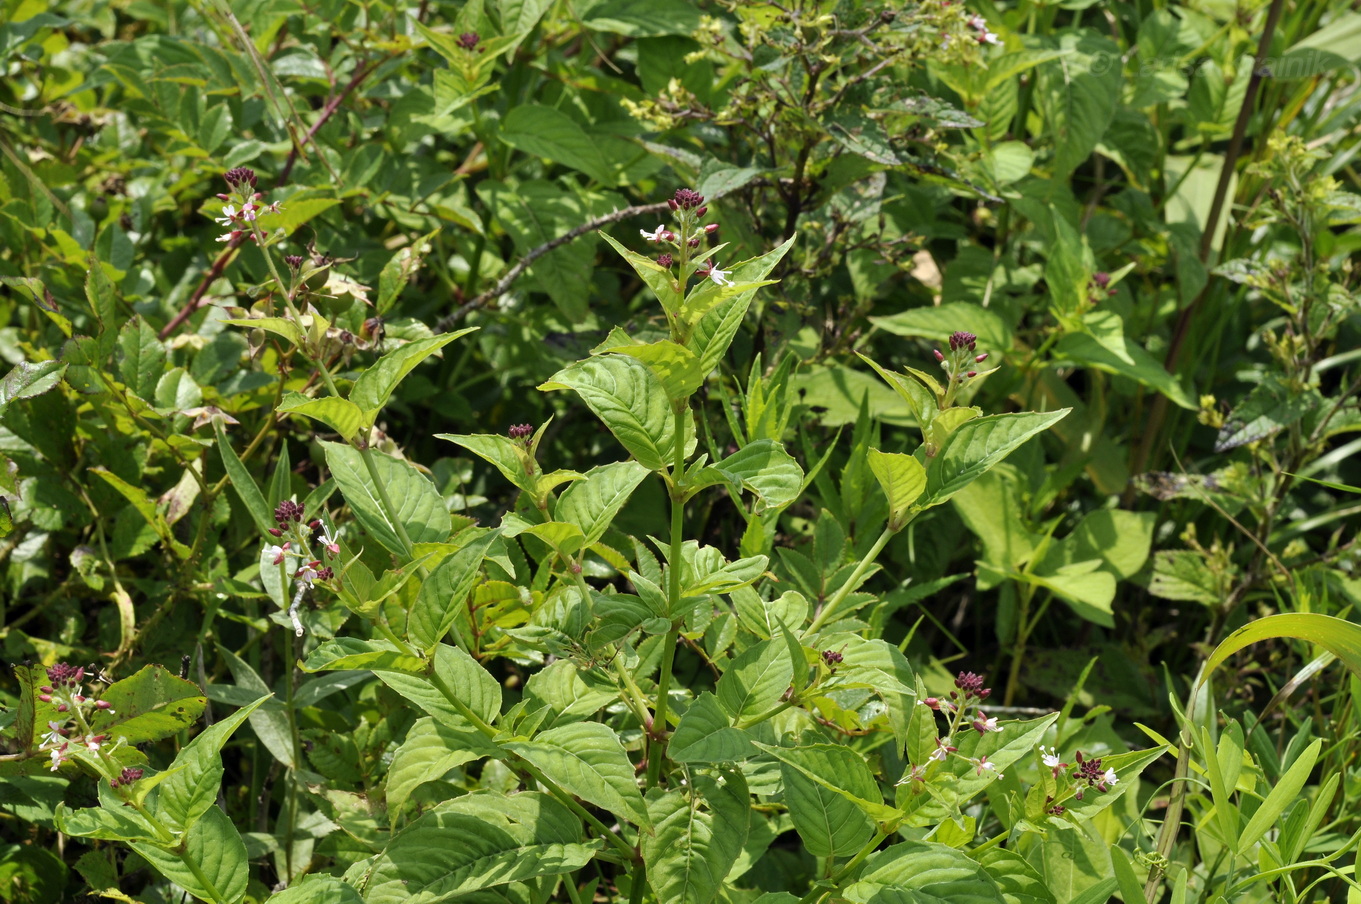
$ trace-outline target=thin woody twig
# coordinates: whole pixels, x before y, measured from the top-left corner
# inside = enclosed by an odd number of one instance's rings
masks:
[[[436,332],[444,332],[472,311],[483,306],[506,292],[519,276],[537,259],[550,251],[602,226],[617,222],[635,216],[666,211],[670,208],[666,201],[652,204],[634,206],[617,210],[589,221],[531,250],[509,269],[493,287],[461,305],[439,321],[436,327]]]

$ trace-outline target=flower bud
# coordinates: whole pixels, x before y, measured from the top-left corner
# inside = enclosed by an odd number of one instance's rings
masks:
[[[988,353],[984,353],[975,357],[975,363],[982,363],[989,357]]]
[[[965,374],[968,378],[972,378],[977,376],[977,371],[969,371]]]
[[[715,223],[710,223],[712,224],[707,224],[704,228],[704,232],[707,234],[711,234],[717,231],[719,227],[719,225]]]
[[[669,269],[673,264],[673,256],[667,253],[664,253],[657,258],[657,262],[659,266]]]
[[[102,710],[106,710],[110,709],[111,705],[108,701],[100,699],[94,702],[95,708]]]
[[[275,538],[282,537],[283,531],[277,528],[268,529],[268,533]]]
[[[701,206],[695,210],[695,214],[697,218],[701,218],[706,215],[707,211],[707,206]]]
[[[933,354],[936,360],[943,363],[945,359],[941,351],[937,349],[933,349]]]

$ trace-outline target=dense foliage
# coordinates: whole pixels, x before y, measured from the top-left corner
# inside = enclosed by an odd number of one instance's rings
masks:
[[[1031,904],[1358,900],[1358,548],[1361,321],[1357,281],[1361,15],[1337,0],[1152,3],[814,0],[167,0],[0,0],[0,633],[0,901],[168,901],[785,904]]]

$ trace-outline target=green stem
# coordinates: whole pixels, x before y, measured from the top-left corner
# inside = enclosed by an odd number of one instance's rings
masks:
[[[396,515],[398,510],[392,501],[384,480],[381,479],[374,461],[372,449],[366,446],[359,450],[363,461],[371,479],[373,487],[377,493],[387,515],[395,530],[409,560],[415,559],[414,546],[401,520]]]
[[[203,871],[199,864],[185,852],[178,852],[177,855],[182,862],[209,893],[213,901],[225,904],[228,900],[221,893]]]
[[[864,575],[872,565],[889,541],[898,532],[892,527],[886,527],[870,549],[857,565],[848,579],[824,606],[804,633],[805,637],[815,634],[830,618],[844,600],[859,584]]]
[[[880,829],[875,835],[853,858],[830,878],[827,883],[820,883],[799,901],[799,904],[814,904],[826,894],[834,890],[836,885],[858,866],[888,837],[889,833]]]
[[[746,719],[740,720],[733,726],[739,729],[746,729],[765,721],[798,704],[798,699],[791,699],[781,703],[767,711]]]
[[[659,780],[666,746],[668,698],[680,628],[678,615],[682,592],[683,560],[683,534],[685,489],[683,485],[685,434],[685,417],[689,410],[688,399],[674,405],[674,454],[671,484],[671,520],[670,551],[668,557],[668,608],[674,624],[663,640],[661,671],[657,691],[657,700],[652,728],[653,739],[648,758],[647,787],[654,787]]]

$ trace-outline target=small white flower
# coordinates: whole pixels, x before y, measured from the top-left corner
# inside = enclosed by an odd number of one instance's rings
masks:
[[[967,21],[968,25],[978,31],[987,31],[987,24],[985,19],[980,15],[974,13]]]
[[[256,221],[259,206],[252,203],[246,203],[241,210],[241,219],[247,222]]]
[[[1000,45],[1002,42],[998,35],[989,31],[985,31],[979,35],[979,42],[995,45]]]
[[[57,771],[61,764],[67,760],[66,752],[67,746],[65,743],[60,746],[52,748],[50,754],[52,764],[51,771]]]
[[[943,761],[947,758],[948,754],[944,747],[939,747],[928,756],[928,761],[935,760]]]
[[[732,286],[733,282],[727,278],[730,271],[722,271],[715,263],[710,269],[708,273],[709,278],[720,286]]]
[[[231,226],[234,222],[238,215],[238,212],[234,205],[226,205],[222,210],[223,217],[215,218],[215,222],[225,226]]]
[[[235,231],[220,235],[215,241],[222,243],[228,242],[234,239],[238,233]]]
[[[323,520],[321,529],[322,535],[321,539],[322,543],[329,555],[334,556],[339,554],[340,550],[338,543],[339,530],[332,534],[331,529]]]
[[[61,734],[62,724],[55,721],[50,721],[47,723],[50,730],[44,735],[39,745],[40,749],[46,748],[50,745],[60,745],[64,740]]]
[[[649,241],[654,242],[662,241],[666,236],[668,231],[664,225],[659,225],[655,231],[651,233],[640,229],[640,234]]]
[[[265,553],[273,558],[273,565],[280,565],[283,563],[288,543],[283,546],[270,545],[265,548]]]
[[[981,732],[987,732],[989,731],[998,732],[1002,731],[1001,727],[999,727],[997,717],[990,717],[979,721],[982,723]]]
[[[82,742],[90,752],[96,752],[100,749],[103,736],[87,736]]]
[[[296,580],[300,586],[305,585],[309,585],[316,580],[318,573],[316,569],[309,563],[305,563],[300,565],[295,575]]]
[[[1056,749],[1051,747],[1048,753],[1045,753],[1045,748],[1041,745],[1039,749],[1042,755],[1042,759],[1043,765],[1049,768],[1058,768],[1063,765],[1056,753]]]
[[[1106,784],[1113,785],[1118,782],[1117,774],[1113,768],[1108,768],[1103,775],[1103,780]]]

